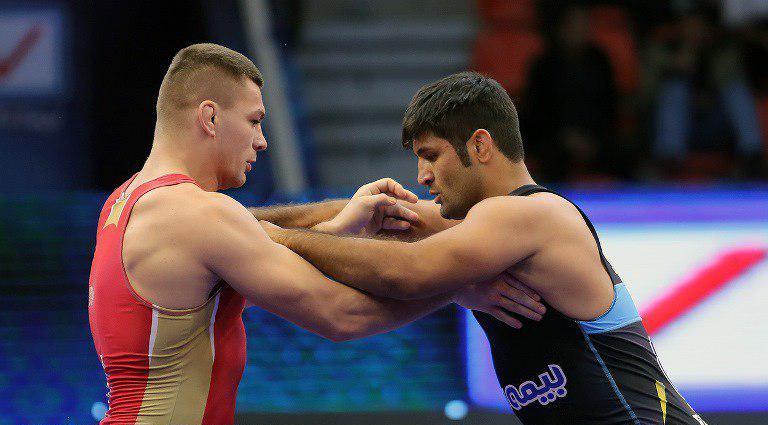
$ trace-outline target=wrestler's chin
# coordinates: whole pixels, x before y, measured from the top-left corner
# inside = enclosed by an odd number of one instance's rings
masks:
[[[238,188],[242,186],[246,183],[246,176],[243,171],[239,176],[232,176],[229,178],[220,186],[218,190],[222,190],[233,189]]]
[[[242,186],[246,183],[247,178],[245,173],[242,173],[230,187],[231,188],[238,188]]]
[[[462,220],[466,217],[468,210],[464,209],[450,208],[452,207],[444,203],[440,205],[440,214],[443,218],[447,219],[456,220]]]

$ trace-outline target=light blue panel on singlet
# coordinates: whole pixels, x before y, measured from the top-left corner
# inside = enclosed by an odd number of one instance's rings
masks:
[[[627,325],[641,320],[639,313],[624,283],[614,284],[614,297],[613,302],[608,311],[596,319],[589,321],[576,321],[586,334],[593,334],[602,333],[617,329]]]

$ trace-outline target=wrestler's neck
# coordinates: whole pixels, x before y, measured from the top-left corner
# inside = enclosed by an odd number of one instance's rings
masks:
[[[523,161],[515,163],[507,162],[501,163],[484,170],[482,178],[482,195],[483,199],[498,196],[502,196],[507,195],[519,187],[530,184],[536,184],[527,169]]]
[[[205,191],[218,191],[220,187],[217,170],[217,161],[211,160],[211,153],[206,148],[206,143],[192,141],[191,137],[185,138],[180,135],[169,137],[160,133],[156,133],[150,154],[134,182],[139,184],[167,174],[182,174],[194,179]]]

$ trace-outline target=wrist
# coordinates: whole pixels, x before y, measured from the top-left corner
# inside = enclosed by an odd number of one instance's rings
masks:
[[[260,223],[262,227],[269,237],[275,242],[282,244],[283,235],[284,233],[284,229],[270,222],[265,221],[261,220]]]

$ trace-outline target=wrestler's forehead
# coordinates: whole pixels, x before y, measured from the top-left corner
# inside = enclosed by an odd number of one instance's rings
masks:
[[[429,149],[438,149],[446,145],[450,145],[450,143],[445,139],[438,137],[431,133],[427,133],[413,140],[412,148],[414,153],[418,154],[422,151]]]

